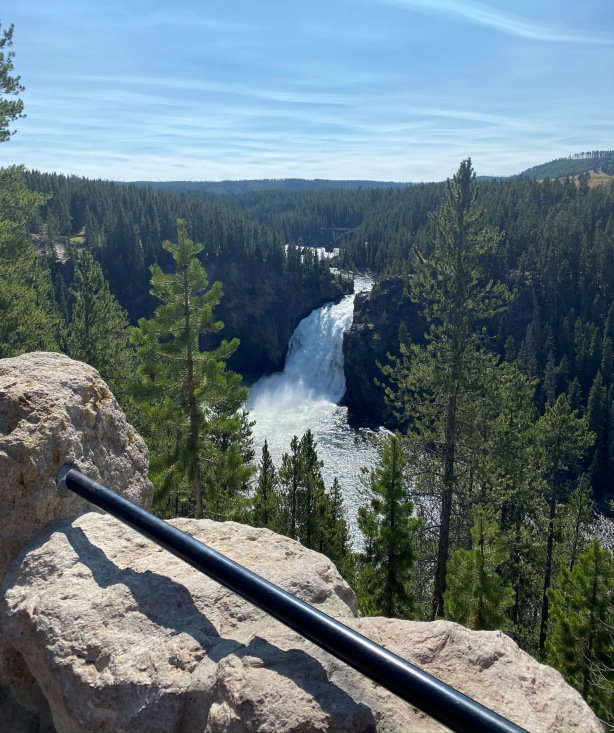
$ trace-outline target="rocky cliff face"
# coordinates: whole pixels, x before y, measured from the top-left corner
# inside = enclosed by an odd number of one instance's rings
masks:
[[[303,731],[439,731],[442,727],[245,602],[107,515],[83,512],[84,506],[58,494],[54,479],[58,465],[68,459],[113,488],[132,487],[130,498],[146,505],[149,498],[144,445],[119,412],[112,396],[95,371],[57,355],[38,354],[0,361],[0,470],[0,499],[11,520],[0,524],[0,558],[6,571],[0,600],[1,640],[8,662],[0,670],[0,729],[19,733],[78,731],[192,732]],[[173,524],[532,731],[601,731],[600,725],[577,692],[568,687],[557,672],[534,661],[501,632],[473,632],[448,622],[422,623],[380,618],[358,618],[354,595],[328,559],[268,530],[206,520],[181,519]],[[27,524],[27,513],[35,512],[38,524]]]
[[[231,368],[247,377],[259,376],[264,373],[282,370],[289,341],[298,323],[312,311],[328,302],[338,302],[348,290],[348,284],[331,278],[314,279],[310,282],[302,282],[300,273],[290,272],[277,275],[266,270],[266,266],[260,263],[245,264],[231,263],[223,267],[207,264],[210,281],[221,280],[224,288],[224,296],[215,311],[216,317],[224,322],[223,336],[228,339],[236,337],[241,341],[238,351],[228,362]]]
[[[404,294],[404,284],[402,276],[393,276],[380,281],[371,292],[357,294],[354,303],[353,325],[344,335],[343,351],[346,382],[346,391],[343,401],[348,408],[351,416],[359,422],[370,422],[394,427],[396,423],[393,412],[386,402],[383,387],[377,385],[376,380],[384,384],[388,383],[376,363],[389,364],[388,354],[397,356],[399,352],[399,331],[405,329],[414,342],[421,342],[427,325],[415,305]]]

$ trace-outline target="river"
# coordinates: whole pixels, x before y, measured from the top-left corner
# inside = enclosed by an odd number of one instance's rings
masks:
[[[346,390],[343,369],[343,333],[352,323],[354,294],[345,297],[337,304],[330,303],[314,311],[298,325],[290,341],[284,371],[260,378],[250,389],[248,408],[254,421],[253,436],[258,460],[265,438],[276,467],[280,466],[282,454],[290,451],[290,441],[295,434],[299,437],[310,427],[317,443],[318,457],[324,462],[323,473],[327,489],[337,477],[343,494],[350,531],[355,543],[358,536],[356,521],[357,508],[360,504],[361,468],[375,464],[377,455],[371,439],[373,432],[366,429],[354,429],[348,424],[347,409],[338,404]],[[355,292],[371,289],[371,281],[365,277],[355,277]]]

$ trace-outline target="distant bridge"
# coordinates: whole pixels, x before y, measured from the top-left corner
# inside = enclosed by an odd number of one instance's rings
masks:
[[[331,231],[332,237],[331,244],[335,244],[341,239],[345,236],[352,233],[356,231],[357,227],[338,227],[334,225],[331,227],[322,227],[322,231]]]

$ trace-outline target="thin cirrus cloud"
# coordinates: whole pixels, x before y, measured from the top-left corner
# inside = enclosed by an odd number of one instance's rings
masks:
[[[434,14],[465,19],[477,24],[489,27],[509,35],[525,39],[554,43],[585,43],[610,45],[614,44],[614,38],[600,35],[581,32],[571,32],[555,27],[543,25],[523,18],[499,11],[480,3],[470,2],[461,2],[457,0],[375,0],[381,3],[418,11],[428,14]]]
[[[17,135],[1,151],[3,165],[12,160],[34,168],[128,180],[140,178],[273,177],[378,178],[389,180],[431,180],[448,176],[461,158],[471,155],[479,173],[512,174],[537,163],[582,149],[611,148],[614,80],[614,32],[607,35],[614,19],[609,0],[515,0],[310,0],[310,4],[239,0],[184,1],[171,10],[163,0],[139,2],[140,12],[122,0],[109,0],[103,5],[72,0],[36,4],[7,0],[16,29],[16,70],[24,77],[27,118],[19,121]]]

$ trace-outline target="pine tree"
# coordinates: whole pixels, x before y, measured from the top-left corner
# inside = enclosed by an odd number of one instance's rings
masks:
[[[268,447],[266,439],[262,448],[262,454],[258,481],[253,501],[253,522],[255,526],[259,526],[275,529],[278,521],[279,507],[278,509],[277,486],[278,482],[277,475]]]
[[[480,508],[471,532],[472,546],[470,550],[459,548],[451,556],[448,566],[447,589],[445,595],[446,618],[477,630],[488,629],[506,629],[509,625],[509,617],[507,613],[514,603],[514,592],[512,587],[504,582],[498,570],[508,557],[507,543],[496,522],[487,520],[484,511]]]
[[[396,386],[387,390],[388,398],[422,441],[424,455],[429,455],[432,477],[438,476],[441,501],[440,522],[431,616],[443,615],[444,595],[455,496],[458,490],[459,445],[471,433],[471,422],[463,417],[463,410],[473,412],[476,399],[483,393],[484,377],[494,369],[495,361],[481,346],[480,323],[504,309],[510,297],[507,287],[489,280],[483,269],[484,258],[495,250],[501,240],[500,233],[480,226],[482,213],[476,205],[477,190],[474,172],[469,159],[462,162],[452,181],[446,183],[444,205],[434,219],[435,234],[430,251],[417,250],[414,263],[415,271],[410,281],[412,299],[420,306],[429,325],[425,347],[401,344],[401,358],[383,370]]]
[[[596,439],[590,467],[592,482],[595,487],[609,484],[611,471],[610,464],[611,457],[609,453],[609,435],[611,428],[609,422],[610,402],[608,398],[608,389],[604,384],[601,370],[597,370],[589,394],[586,409],[586,415],[590,429],[595,433]]]
[[[589,539],[591,530],[595,520],[595,512],[592,489],[587,474],[582,474],[578,482],[562,512],[559,531],[561,547],[558,554],[559,563],[562,567],[566,567],[571,571],[575,565],[579,556],[584,550]]]
[[[379,445],[379,464],[369,474],[369,504],[359,507],[358,524],[365,540],[365,548],[359,557],[360,575],[359,601],[364,612],[374,615],[380,614],[392,617],[408,618],[413,614],[413,600],[411,588],[411,571],[414,561],[413,538],[420,524],[420,520],[412,518],[413,504],[409,496],[408,482],[404,472],[407,463],[399,437],[391,434]]]
[[[571,571],[564,570],[556,587],[548,590],[551,607],[551,615],[546,646],[549,662],[560,671],[568,682],[578,689],[596,713],[608,726],[614,726],[614,559],[611,553],[595,540],[581,556]]]
[[[340,483],[336,477],[326,497],[324,505],[323,527],[324,531],[321,533],[320,550],[330,558],[346,581],[352,586],[355,581],[355,558],[352,548]]]
[[[52,280],[43,258],[37,253],[27,232],[27,224],[35,215],[45,200],[44,196],[29,191],[25,185],[23,168],[19,167],[0,169],[0,296],[0,358],[14,356],[27,351],[58,349],[63,336],[62,322],[55,301]]]
[[[322,463],[317,456],[317,446],[312,432],[309,428],[300,440],[295,435],[291,442],[291,453],[284,453],[278,474],[279,517],[276,527],[278,531],[301,542],[304,546],[318,551],[330,558],[348,582],[352,580],[354,569],[347,525],[339,483],[335,481],[329,495],[326,491],[322,471]]]
[[[21,83],[20,77],[13,75],[13,63],[14,53],[11,49],[13,42],[14,25],[12,24],[7,28],[3,28],[0,22],[0,142],[8,140],[14,132],[10,127],[11,121],[24,117],[23,110],[23,101],[17,96],[26,89]]]
[[[251,426],[242,407],[248,394],[239,376],[226,369],[225,362],[237,348],[238,340],[224,341],[215,349],[204,351],[199,346],[200,335],[220,332],[223,323],[214,321],[213,310],[223,294],[218,281],[209,288],[206,273],[196,256],[204,247],[188,239],[186,221],[177,220],[178,242],[165,241],[163,246],[172,256],[176,271],[166,274],[157,264],[151,267],[152,294],[162,301],[151,320],[141,318],[132,336],[141,360],[134,389],[144,415],[144,428],[153,445],[153,476],[157,489],[156,500],[160,509],[167,513],[191,513],[201,518],[205,511],[216,516],[232,511],[234,501],[247,491],[252,469],[248,464],[251,459]]]
[[[594,434],[590,432],[586,419],[580,417],[571,408],[566,395],[562,393],[552,405],[547,405],[544,415],[538,420],[535,427],[536,469],[541,475],[541,484],[542,494],[547,508],[546,555],[544,560],[542,606],[539,645],[540,650],[544,649],[547,633],[549,610],[549,600],[547,592],[551,585],[554,566],[554,546],[558,503],[566,502],[580,472],[581,461],[594,439]]]
[[[68,352],[71,357],[94,366],[108,383],[115,396],[122,402],[128,388],[127,382],[134,362],[132,349],[129,342],[129,325],[126,313],[111,293],[100,266],[93,258],[90,252],[85,250],[76,255],[74,283],[69,291],[73,298],[72,315],[68,332]]]
[[[320,543],[322,506],[324,501],[325,487],[321,471],[322,464],[317,455],[317,445],[309,428],[300,440],[295,435],[291,442],[291,453],[282,455],[282,463],[278,473],[280,496],[284,521],[283,533],[299,541],[306,546],[316,549]]]
[[[503,562],[497,569],[505,583],[511,585],[514,591],[514,603],[510,610],[511,632],[515,639],[527,646],[530,641],[536,639],[535,626],[536,610],[541,600],[540,578],[544,555],[538,551],[543,541],[540,523],[537,519],[543,507],[534,489],[534,472],[531,460],[536,412],[533,404],[534,384],[514,365],[503,362],[490,372],[485,398],[478,401],[478,411],[483,414],[483,424],[479,434],[483,435],[483,440],[475,446],[472,469],[475,476],[473,493],[462,497],[467,518],[476,523],[480,511],[488,507],[490,520],[497,522],[507,548]],[[448,580],[452,573],[448,569]]]
[[[302,485],[302,462],[299,438],[295,435],[292,439],[290,445],[291,452],[283,454],[278,474],[280,501],[280,517],[279,532],[294,539],[298,539],[299,518],[298,514],[299,496]]]

